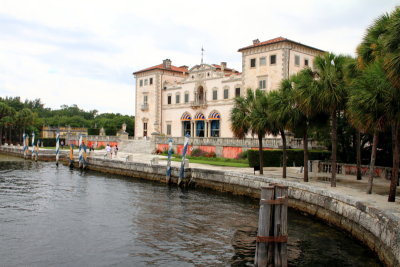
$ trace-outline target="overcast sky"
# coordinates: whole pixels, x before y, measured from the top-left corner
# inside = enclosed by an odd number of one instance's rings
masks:
[[[41,99],[45,106],[55,109],[64,104],[69,105],[75,104],[86,110],[96,109],[101,113],[110,112],[134,115],[134,79],[132,72],[161,63],[163,59],[170,58],[175,66],[199,64],[201,59],[201,46],[205,49],[204,62],[211,63],[227,62],[228,66],[241,71],[241,55],[237,50],[252,43],[253,38],[263,41],[280,36],[324,50],[353,55],[356,47],[365,31],[374,19],[386,12],[391,12],[400,1],[384,0],[322,0],[234,1],[216,0],[188,1],[170,0],[90,1],[86,0],[72,1],[37,1],[0,0],[0,96],[19,96],[23,99]]]

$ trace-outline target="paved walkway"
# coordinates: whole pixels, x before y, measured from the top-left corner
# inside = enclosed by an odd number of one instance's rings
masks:
[[[374,178],[373,193],[369,195],[365,193],[367,187],[368,177],[364,176],[361,180],[356,180],[356,176],[352,175],[337,175],[337,188],[331,188],[329,179],[331,175],[330,173],[309,173],[309,185],[314,185],[321,188],[356,198],[363,202],[367,202],[380,209],[390,211],[400,217],[400,186],[397,190],[397,198],[395,203],[391,203],[387,201],[390,181],[382,178]],[[155,157],[159,158],[159,165],[166,166],[167,163],[166,156],[147,154],[136,154],[118,153],[116,160],[126,161],[127,155],[133,155],[133,162],[149,163]],[[189,167],[194,168],[202,168],[210,170],[214,170],[229,171],[249,174],[253,174],[253,169],[251,168],[228,167],[194,163],[190,163],[189,159]],[[303,183],[303,173],[300,173],[300,167],[287,167],[287,180]],[[263,176],[271,178],[282,179],[282,168],[278,167],[265,167]],[[95,151],[95,157],[104,157],[104,151]],[[180,162],[172,161],[172,166],[178,167],[180,166]],[[257,172],[255,172],[257,176],[261,175]]]

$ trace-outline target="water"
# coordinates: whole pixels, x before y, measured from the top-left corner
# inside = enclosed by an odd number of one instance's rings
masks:
[[[83,173],[50,163],[23,161],[3,161],[0,157],[0,266],[252,266],[254,254],[256,229],[258,218],[258,203],[248,199],[210,192],[194,190],[186,191],[160,184],[91,172]],[[373,253],[340,231],[293,211],[289,211],[289,266],[381,266]]]

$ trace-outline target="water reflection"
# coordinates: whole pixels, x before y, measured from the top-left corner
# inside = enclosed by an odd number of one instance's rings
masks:
[[[20,161],[18,162],[0,162],[0,258],[3,266],[111,266],[252,266],[254,254],[256,229],[258,218],[258,203],[244,198],[234,197],[224,194],[191,190],[187,191],[155,183],[90,172],[72,171],[63,166],[56,167],[54,163]],[[363,247],[343,233],[290,210],[289,215],[289,262],[291,266],[379,266],[378,261]]]

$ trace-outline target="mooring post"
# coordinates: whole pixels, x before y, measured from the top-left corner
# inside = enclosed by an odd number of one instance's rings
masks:
[[[255,267],[262,267],[271,265],[273,262],[272,253],[266,253],[271,250],[271,246],[274,244],[267,241],[273,232],[272,222],[273,212],[272,205],[268,204],[269,201],[273,200],[274,196],[274,186],[268,186],[266,187],[262,187],[261,190],[260,206],[258,230],[257,235],[256,244]]]
[[[275,251],[274,256],[274,266],[279,267],[287,267],[287,197],[288,187],[281,185],[275,185],[275,199],[277,203],[274,207],[275,208],[274,217],[275,220],[274,223]]]

